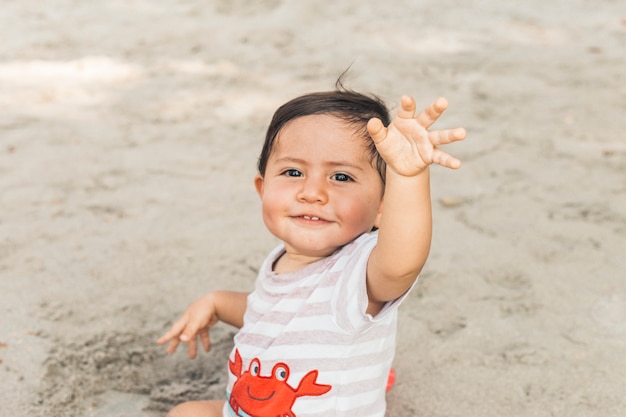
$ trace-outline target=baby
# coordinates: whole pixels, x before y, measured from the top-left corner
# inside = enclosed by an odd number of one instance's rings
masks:
[[[205,351],[210,349],[209,328],[221,321],[239,328],[230,357],[226,400],[196,401],[180,404],[170,411],[167,417],[246,416],[259,417],[294,416],[334,416],[383,417],[386,409],[385,390],[395,349],[397,308],[413,286],[429,255],[432,225],[429,168],[432,163],[456,170],[461,163],[438,147],[465,138],[465,129],[427,130],[447,108],[447,101],[441,97],[417,115],[414,98],[403,96],[396,117],[390,122],[386,107],[377,97],[346,90],[339,83],[336,91],[307,94],[287,102],[276,110],[267,132],[253,184],[262,202],[263,219],[268,230],[282,242],[263,262],[252,294],[217,290],[197,299],[157,342],[169,344],[167,351],[173,354],[180,342],[188,343],[189,357],[196,357],[198,336]]]

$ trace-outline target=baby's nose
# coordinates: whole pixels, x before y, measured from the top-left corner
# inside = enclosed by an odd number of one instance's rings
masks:
[[[327,188],[328,184],[323,178],[308,177],[310,178],[306,178],[298,195],[298,199],[310,203],[323,203],[327,202],[328,198]]]

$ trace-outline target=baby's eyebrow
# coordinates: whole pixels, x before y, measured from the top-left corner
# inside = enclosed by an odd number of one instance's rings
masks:
[[[306,164],[307,162],[306,160],[297,158],[289,157],[283,157],[276,159],[276,162],[291,162],[301,164]]]
[[[345,161],[331,161],[327,163],[329,166],[338,167],[347,167],[361,171],[363,171],[363,169],[361,166],[353,164],[349,162]]]

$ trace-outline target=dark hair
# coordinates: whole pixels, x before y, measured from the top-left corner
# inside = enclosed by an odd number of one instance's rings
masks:
[[[342,86],[341,77],[337,82],[335,91],[309,93],[291,100],[279,107],[274,114],[267,130],[264,145],[258,160],[258,170],[261,175],[265,174],[267,162],[272,152],[276,137],[285,124],[297,118],[312,115],[326,114],[336,116],[355,128],[356,133],[367,141],[367,150],[371,161],[378,171],[384,184],[386,164],[378,152],[373,141],[369,135],[366,127],[369,120],[376,117],[386,126],[390,123],[388,110],[381,99],[373,95],[367,95],[346,89]]]

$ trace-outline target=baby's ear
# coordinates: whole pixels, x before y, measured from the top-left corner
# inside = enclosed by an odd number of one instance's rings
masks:
[[[384,197],[380,202],[377,215],[375,219],[374,228],[374,230],[377,230],[379,227],[382,214],[383,210],[384,201]]]
[[[263,194],[264,180],[263,176],[260,175],[262,174],[256,174],[254,178],[254,184],[258,195],[262,198]]]

